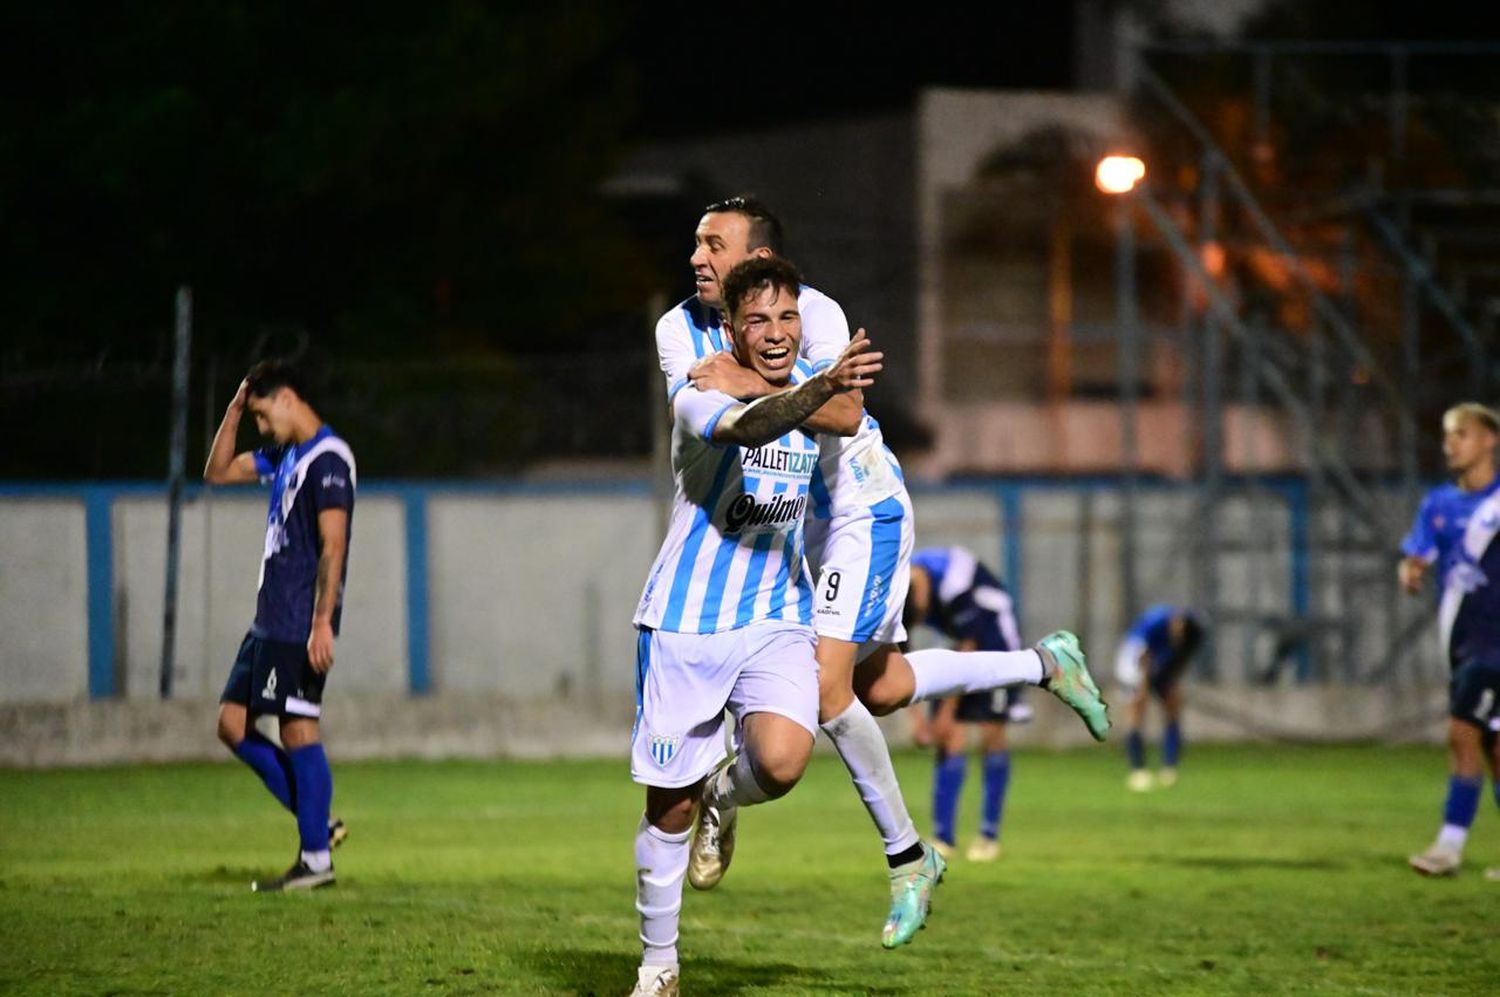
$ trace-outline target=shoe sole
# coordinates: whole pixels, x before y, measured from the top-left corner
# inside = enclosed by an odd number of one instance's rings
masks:
[[[335,885],[336,880],[334,874],[330,873],[282,884],[252,882],[251,888],[253,892],[259,893],[304,891],[323,888]]]
[[[1424,877],[1433,878],[1443,878],[1455,876],[1458,870],[1457,867],[1444,869],[1439,869],[1427,868],[1415,861],[1409,860],[1409,867]]]

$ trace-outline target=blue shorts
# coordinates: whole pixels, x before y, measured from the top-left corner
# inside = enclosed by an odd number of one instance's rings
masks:
[[[242,643],[219,701],[245,706],[251,714],[275,714],[282,717],[318,718],[321,714],[321,700],[327,675],[316,671],[310,666],[306,645],[265,639],[248,633]]]
[[[1492,735],[1500,731],[1500,665],[1478,660],[1465,663],[1453,672],[1450,682],[1450,716],[1473,725]]]
[[[1009,687],[966,694],[959,697],[954,715],[955,720],[968,723],[997,722],[1008,722],[1010,708],[1020,702],[1024,691],[1018,687]],[[929,701],[929,717],[936,715],[940,700]]]

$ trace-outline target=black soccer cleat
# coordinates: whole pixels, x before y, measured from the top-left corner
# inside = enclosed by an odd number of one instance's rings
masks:
[[[345,824],[340,818],[335,817],[330,819],[328,824],[329,846],[330,850],[338,848],[349,836],[349,832]]]
[[[335,885],[335,874],[332,865],[324,872],[314,872],[300,858],[286,873],[274,879],[265,881],[253,881],[251,887],[253,892],[281,892],[297,890],[310,890]]]

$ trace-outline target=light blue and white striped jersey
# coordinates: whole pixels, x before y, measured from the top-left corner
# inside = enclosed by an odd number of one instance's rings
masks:
[[[721,392],[705,392],[689,385],[678,389],[672,397],[673,417],[672,463],[676,489],[669,529],[649,576],[633,621],[637,626],[673,632],[717,633],[766,619],[812,625],[812,587],[804,564],[803,524],[819,450],[815,438],[799,429],[756,449],[712,444],[710,435],[722,414],[740,402]],[[813,373],[805,362],[799,361],[801,378]]]
[[[812,483],[812,513],[821,519],[852,514],[867,517],[869,508],[905,490],[899,463],[884,443],[878,422],[866,412],[855,436],[820,436],[819,471]],[[718,310],[706,307],[693,295],[658,319],[656,334],[659,362],[666,378],[669,400],[688,383],[687,372],[698,359],[712,352],[732,349]],[[803,336],[798,354],[817,371],[833,363],[851,341],[847,318],[836,301],[814,288],[804,285],[797,296]]]

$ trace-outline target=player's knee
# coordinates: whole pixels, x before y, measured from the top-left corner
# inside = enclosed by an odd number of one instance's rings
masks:
[[[753,770],[757,783],[772,799],[782,797],[793,788],[805,772],[811,753],[811,739],[805,744],[786,742],[765,747],[754,756]]]

